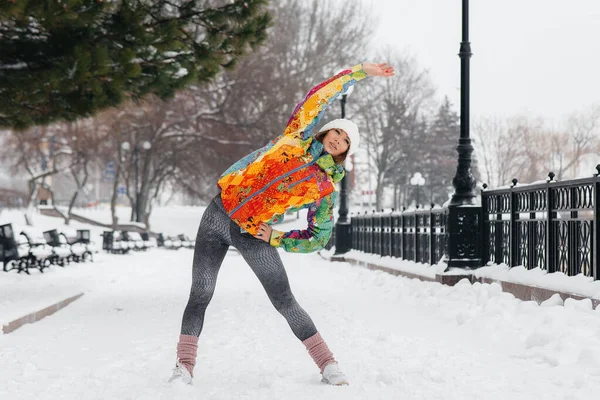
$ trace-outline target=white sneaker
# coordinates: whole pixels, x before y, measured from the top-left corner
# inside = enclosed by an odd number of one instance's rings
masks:
[[[186,384],[191,385],[192,385],[192,377],[190,373],[186,367],[178,360],[177,361],[176,366],[173,370],[173,374],[171,378],[170,378],[168,382],[170,383],[176,381],[180,381]]]
[[[338,363],[332,363],[330,364],[326,365],[322,373],[322,382],[332,385],[336,385],[338,386],[343,385],[347,385],[349,384],[348,380],[346,376],[340,369]]]

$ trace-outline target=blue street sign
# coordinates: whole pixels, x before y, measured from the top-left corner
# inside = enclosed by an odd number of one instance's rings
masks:
[[[115,179],[116,173],[115,169],[115,165],[113,161],[108,161],[105,166],[105,171],[104,169],[103,176],[105,181],[112,181]]]

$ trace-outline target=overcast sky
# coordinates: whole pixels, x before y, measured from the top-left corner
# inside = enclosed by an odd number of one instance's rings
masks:
[[[473,55],[471,59],[471,116],[529,114],[556,120],[573,111],[581,111],[594,105],[600,105],[600,0],[470,0],[470,39]],[[378,35],[379,40],[409,51],[415,55],[423,67],[428,68],[440,94],[448,94],[458,111],[460,102],[460,60],[458,54],[461,38],[461,0],[363,0],[374,8],[380,19]]]

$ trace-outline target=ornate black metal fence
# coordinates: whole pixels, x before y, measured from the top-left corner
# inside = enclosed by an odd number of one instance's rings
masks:
[[[447,210],[440,208],[425,209],[397,212],[376,212],[351,215],[352,248],[363,252],[395,257],[427,264],[436,264],[441,258],[445,252],[446,240],[446,224]]]
[[[511,187],[489,191],[485,185],[481,195],[481,216],[480,237],[472,245],[482,245],[482,266],[490,262],[511,266],[523,266],[528,269],[539,268],[552,272],[561,272],[570,276],[581,274],[600,279],[600,185],[600,165],[595,177],[560,182],[554,181],[554,174],[550,172],[548,180],[542,183],[520,186],[515,178]],[[434,265],[446,254],[448,210],[439,208],[396,212],[376,212],[351,215],[352,249],[383,256],[389,256]]]
[[[482,191],[484,263],[490,261],[498,264],[503,263],[511,267],[521,265],[528,269],[541,268],[551,272],[559,271],[571,276],[581,274],[598,279],[600,262],[598,255],[600,234],[599,230],[600,176],[561,182],[553,181],[554,174],[550,173],[547,183],[528,185],[518,185],[515,179],[511,188],[496,190],[486,190]]]

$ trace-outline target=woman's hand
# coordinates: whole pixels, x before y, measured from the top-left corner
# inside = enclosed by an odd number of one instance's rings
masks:
[[[394,68],[390,65],[386,63],[379,64],[371,63],[363,63],[362,65],[365,73],[370,76],[377,76],[390,77],[395,75]]]
[[[270,243],[271,234],[272,232],[272,228],[270,225],[263,223],[262,222],[257,233],[255,237],[264,241],[268,243]]]

